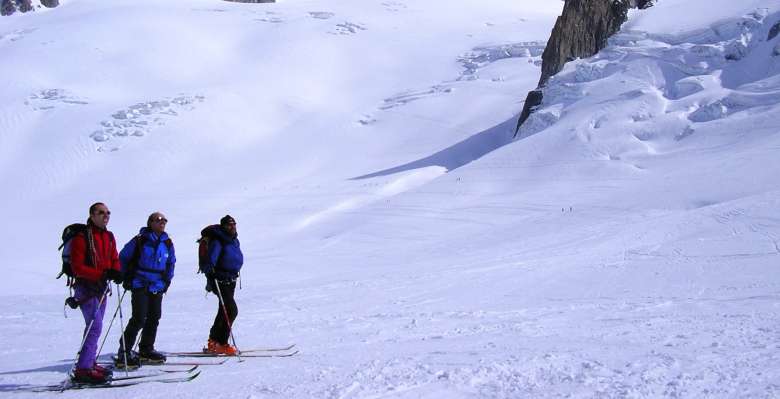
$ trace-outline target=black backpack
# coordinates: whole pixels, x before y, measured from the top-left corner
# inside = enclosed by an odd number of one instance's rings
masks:
[[[65,227],[62,233],[62,243],[59,248],[62,252],[61,256],[62,260],[62,265],[60,273],[55,277],[58,279],[64,275],[67,277],[67,284],[71,285],[75,276],[72,270],[71,261],[71,246],[72,240],[76,235],[85,233],[87,229],[87,225],[82,223],[75,223]],[[91,254],[87,253],[87,257],[91,257]],[[89,258],[87,262],[91,262]]]
[[[218,225],[210,225],[201,230],[201,237],[195,242],[198,243],[198,252],[199,268],[198,273],[203,272],[203,269],[205,266],[210,264],[209,253],[209,244],[211,240],[219,239],[217,235],[216,230],[221,227]]]

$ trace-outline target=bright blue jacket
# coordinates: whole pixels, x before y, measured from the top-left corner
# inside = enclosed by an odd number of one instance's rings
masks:
[[[209,239],[207,264],[201,266],[203,272],[207,274],[212,274],[218,280],[235,280],[238,276],[243,264],[243,255],[240,247],[240,243],[237,237],[230,237],[223,229],[218,226],[211,226],[204,229],[204,232],[213,238]]]
[[[166,290],[173,277],[176,260],[174,247],[168,235],[164,232],[159,235],[147,227],[142,227],[138,235],[125,244],[119,255],[122,271],[127,278],[133,278],[129,284],[132,289],[145,288],[150,292],[156,293]],[[130,264],[134,255],[138,257],[134,265]],[[142,246],[136,253],[138,241],[142,242]]]

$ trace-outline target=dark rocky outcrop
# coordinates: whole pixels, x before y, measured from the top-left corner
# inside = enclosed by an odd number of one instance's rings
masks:
[[[0,15],[4,16],[13,14],[16,10],[15,3],[10,0],[1,0],[0,3]]]
[[[530,115],[533,110],[542,103],[543,94],[541,89],[537,89],[529,92],[526,98],[523,109],[519,118],[515,133],[516,136],[518,130],[520,126]]]
[[[542,74],[538,86],[543,86],[549,78],[561,70],[566,62],[579,58],[584,58],[592,56],[605,46],[608,38],[617,31],[626,19],[628,10],[628,1],[598,0],[567,0],[563,12],[557,20],[542,56]]]
[[[0,4],[0,15],[6,16],[14,14],[16,11],[25,12],[31,11],[33,8],[30,0],[2,0]]]
[[[19,11],[24,12],[28,12],[33,10],[32,3],[31,5],[31,0],[16,0],[17,6]]]
[[[11,15],[18,11],[23,13],[35,10],[32,3],[32,0],[0,0],[0,15],[4,16]],[[41,0],[41,4],[46,7],[51,8],[55,7],[59,5],[59,0]]]
[[[566,62],[579,58],[586,58],[592,56],[606,46],[608,38],[618,31],[627,18],[628,10],[633,7],[646,8],[652,5],[652,0],[566,0],[564,6],[562,14],[557,20],[553,29],[542,56],[542,73],[536,90],[530,92],[527,97],[517,125],[516,134],[518,129],[533,111],[542,101],[542,88],[552,76],[559,72],[564,66]]]
[[[780,21],[779,21],[773,25],[768,34],[767,42],[768,41],[774,39],[780,32]]]

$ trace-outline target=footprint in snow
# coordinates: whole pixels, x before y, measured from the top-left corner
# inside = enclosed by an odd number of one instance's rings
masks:
[[[403,10],[407,8],[407,6],[405,3],[397,1],[387,1],[380,4],[387,10],[393,12],[397,12]]]
[[[86,105],[89,103],[84,99],[76,96],[63,89],[45,89],[31,95],[26,99],[25,104],[29,106],[34,110],[39,111],[45,111],[54,109],[61,105]]]
[[[335,16],[335,13],[329,12],[315,11],[313,12],[309,12],[309,16],[312,18],[326,20],[331,18]]]
[[[358,124],[365,126],[373,124],[377,121],[373,116],[369,114],[364,114],[363,117],[358,120]]]
[[[328,32],[332,34],[345,35],[355,34],[361,31],[367,30],[367,28],[361,24],[347,21],[336,25],[336,32]]]
[[[421,99],[450,93],[454,90],[452,87],[445,85],[436,85],[427,89],[415,91],[408,91],[391,97],[384,100],[383,104],[379,106],[379,110],[387,110],[407,104]]]
[[[37,28],[29,28],[16,30],[6,34],[0,35],[0,43],[7,42],[14,42],[20,40],[26,36],[26,35],[31,33],[37,30]]]
[[[285,20],[279,17],[278,17],[276,13],[271,11],[267,11],[265,17],[259,18],[255,18],[254,21],[264,22],[269,23],[283,23],[286,21]]]
[[[281,23],[286,22],[282,19],[277,17],[269,17],[267,18],[263,18],[253,19],[256,21],[270,23]]]
[[[228,10],[224,9],[218,9],[214,8],[216,9],[193,9],[193,11],[202,12],[225,12]]]

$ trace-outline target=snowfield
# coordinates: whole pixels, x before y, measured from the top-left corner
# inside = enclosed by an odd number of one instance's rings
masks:
[[[64,392],[61,397],[172,398],[780,398],[780,34],[780,5],[775,1],[661,0],[651,9],[634,11],[607,48],[592,58],[570,62],[544,89],[544,102],[513,138],[522,100],[538,81],[540,56],[563,2],[404,0],[281,1],[273,4],[242,4],[213,0],[135,1],[68,0],[57,8],[0,18],[0,168],[1,204],[7,225],[0,233],[3,277],[0,281],[0,397],[50,397],[24,389],[65,380],[80,342],[81,314],[61,307],[68,291],[58,279],[60,233],[66,224],[85,220],[90,203],[104,200],[112,211],[110,227],[121,245],[132,237],[153,210],[165,212],[177,251],[177,274],[164,301],[156,348],[167,351],[198,351],[205,343],[217,303],[196,271],[196,241],[201,228],[228,213],[236,217],[245,257],[234,333],[240,349],[298,344],[294,357],[232,359],[220,366],[201,366],[198,379],[180,384],[149,383],[126,388]],[[119,332],[114,324],[101,355],[104,361],[115,352]],[[105,327],[117,305],[118,293],[110,297]]]

